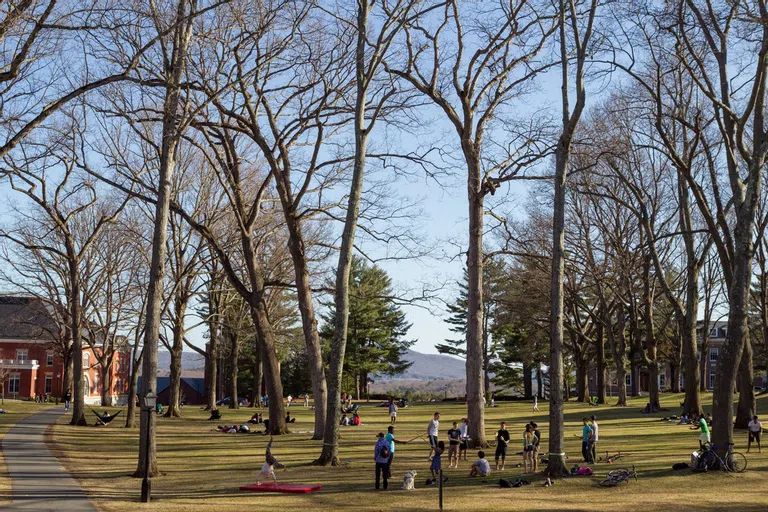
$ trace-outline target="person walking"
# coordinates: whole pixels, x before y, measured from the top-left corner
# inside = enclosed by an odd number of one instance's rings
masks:
[[[428,422],[427,432],[429,440],[430,446],[430,452],[428,460],[432,460],[433,456],[436,451],[438,446],[439,424],[440,414],[437,412],[435,412],[433,418]]]
[[[305,392],[303,397],[304,399],[304,408],[309,408],[309,394]]]
[[[758,451],[761,454],[761,445],[760,438],[762,429],[762,425],[759,420],[757,415],[754,415],[752,420],[748,424],[749,435],[748,442],[748,447],[745,453],[749,453],[753,440],[757,443]]]
[[[407,444],[407,441],[401,441],[396,439],[394,433],[394,426],[389,426],[385,439],[389,444],[390,454],[388,464],[388,477],[391,478],[391,467],[393,460],[395,452],[395,444]]]
[[[397,418],[397,414],[398,408],[393,398],[391,400],[390,398],[389,408],[389,412],[391,425],[395,425]]]
[[[510,436],[508,431],[506,428],[506,424],[503,420],[495,437],[497,444],[495,454],[495,469],[499,471],[499,459],[501,459],[501,470],[504,470],[507,448],[510,441]]]
[[[589,444],[592,433],[592,429],[588,420],[585,416],[582,420],[583,422],[583,426],[581,438],[582,440],[582,454],[585,462],[589,463],[593,463]]]
[[[541,412],[539,411],[538,402],[538,396],[536,395],[534,395],[533,410],[533,412]]]
[[[70,390],[67,390],[64,395],[64,399],[65,411],[69,411],[70,409],[71,404],[72,394]]]
[[[293,400],[293,398],[291,394],[290,393],[287,397],[287,407],[291,407],[290,406]]]
[[[595,415],[591,415],[591,422],[592,436],[590,440],[590,448],[591,458],[593,463],[597,460],[596,453],[596,445],[599,439],[598,432],[598,423]]]
[[[390,455],[389,443],[387,442],[383,433],[379,433],[377,441],[374,448],[375,472],[375,489],[380,490],[380,483],[383,479],[383,488],[384,490],[388,489],[388,485],[389,471],[388,467],[389,463]]]

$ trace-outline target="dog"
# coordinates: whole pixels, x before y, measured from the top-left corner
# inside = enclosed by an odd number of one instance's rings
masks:
[[[413,490],[415,487],[415,478],[417,475],[417,471],[413,470],[405,474],[401,490]]]

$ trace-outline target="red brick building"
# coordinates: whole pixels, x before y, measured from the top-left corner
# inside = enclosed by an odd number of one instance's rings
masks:
[[[19,399],[41,396],[61,397],[64,392],[62,385],[64,365],[57,321],[49,305],[39,298],[30,296],[7,296],[0,296],[0,371],[3,375],[5,396]],[[130,350],[126,348],[116,352],[111,370],[112,384],[110,391],[110,399],[113,404],[123,403],[127,397],[131,363]],[[101,401],[101,379],[106,378],[93,350],[86,347],[84,342],[83,359],[84,394],[86,403],[97,404]]]

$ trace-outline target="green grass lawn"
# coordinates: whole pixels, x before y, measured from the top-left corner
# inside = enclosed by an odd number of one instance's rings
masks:
[[[214,425],[203,411],[187,406],[184,419],[159,419],[159,464],[163,475],[153,480],[153,504],[143,507],[166,511],[208,509],[219,511],[312,509],[319,510],[438,510],[437,488],[423,485],[429,473],[428,446],[423,440],[397,448],[390,490],[385,493],[373,490],[374,466],[372,456],[377,433],[387,429],[387,409],[363,404],[360,411],[364,426],[343,428],[340,456],[347,463],[341,467],[316,467],[309,464],[320,452],[322,441],[312,441],[306,432],[276,437],[272,451],[289,469],[278,474],[279,481],[323,484],[321,492],[304,495],[256,494],[238,491],[238,486],[253,483],[264,459],[264,448],[269,438],[260,435],[220,434],[209,431]],[[678,413],[682,395],[666,394],[661,403],[670,410],[649,416],[638,413],[647,400],[641,396],[624,409],[610,406],[590,407],[572,402],[566,407],[566,447],[571,463],[580,463],[580,417],[596,413],[600,424],[599,453],[622,451],[627,456],[615,465],[596,464],[594,476],[562,479],[549,489],[541,486],[542,478],[536,475],[531,486],[510,489],[498,488],[498,477],[515,478],[522,475],[521,457],[512,455],[505,472],[494,472],[486,479],[468,479],[469,466],[476,453],[470,452],[470,462],[461,462],[459,469],[445,469],[449,479],[444,488],[445,510],[638,510],[649,511],[674,509],[768,511],[768,452],[748,454],[749,468],[742,474],[711,473],[698,474],[670,469],[675,462],[688,462],[690,453],[698,447],[698,431],[659,420],[664,416]],[[108,428],[74,428],[62,421],[52,428],[49,442],[101,510],[138,510],[141,481],[128,476],[136,469],[138,430],[122,429],[123,417]],[[396,436],[407,440],[425,432],[429,417],[437,410],[441,413],[441,439],[452,422],[465,415],[465,406],[436,404],[415,405],[399,411]],[[547,403],[540,402],[541,413],[531,414],[531,404],[517,402],[486,409],[486,431],[491,439],[501,420],[506,420],[514,440],[519,439],[526,422],[536,420],[542,431],[545,451],[547,440]],[[640,479],[616,488],[601,488],[597,484],[611,468],[636,465]],[[300,406],[290,407],[297,420],[294,431],[311,430],[312,412]],[[244,423],[253,409],[235,411],[224,410],[220,424]],[[399,490],[405,472],[418,470],[417,490],[409,492]],[[746,431],[736,432],[736,450],[746,451]],[[768,398],[759,397],[758,411],[766,410]],[[509,451],[513,454],[518,451],[513,443]]]
[[[30,401],[23,401],[6,399],[0,406],[6,413],[0,415],[0,440],[4,436],[11,427],[28,416],[54,404],[40,404]],[[10,494],[11,486],[2,452],[0,452],[0,505],[10,503],[11,499]]]

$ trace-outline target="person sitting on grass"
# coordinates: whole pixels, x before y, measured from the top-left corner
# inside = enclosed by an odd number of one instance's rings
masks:
[[[705,417],[703,413],[699,414],[694,414],[694,420],[696,423],[691,428],[691,430],[700,430],[701,432],[699,439],[700,449],[703,451],[705,448],[705,444],[710,442],[710,431]]]
[[[361,419],[358,414],[359,413],[355,412],[351,421],[351,425],[354,426],[359,426],[362,424]]]
[[[214,407],[211,411],[210,417],[208,419],[209,421],[216,420],[220,420],[221,418],[221,414],[219,410],[215,408]]]
[[[490,475],[491,470],[489,461],[485,457],[485,453],[481,449],[478,454],[479,459],[472,464],[471,470],[469,476],[472,477],[480,476],[481,477],[486,477]]]
[[[691,422],[687,413],[683,412],[678,423],[679,424],[688,424]]]
[[[286,417],[286,423],[295,423],[296,419],[295,418],[291,418],[290,413],[291,412],[287,412]]]
[[[341,419],[340,422],[340,426],[349,426],[349,418],[344,414]]]
[[[440,476],[440,472],[442,468],[441,463],[441,456],[445,450],[445,445],[444,441],[439,441],[437,447],[434,452],[430,468],[432,478],[430,483],[435,484]],[[443,477],[443,481],[447,481],[447,477]]]
[[[248,420],[248,423],[255,424],[261,424],[262,422],[262,415],[257,412]]]

